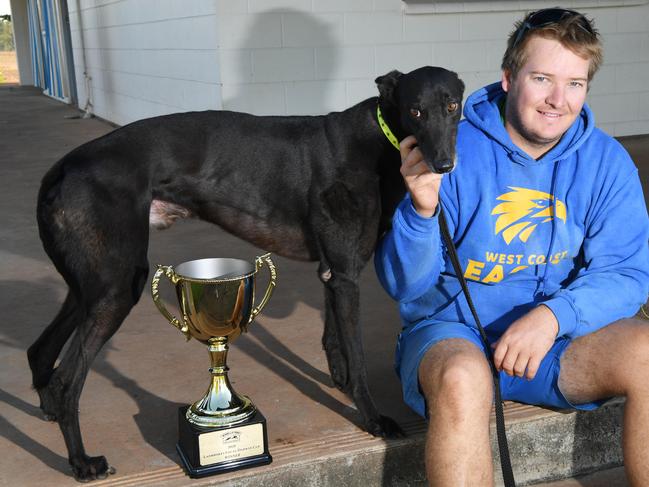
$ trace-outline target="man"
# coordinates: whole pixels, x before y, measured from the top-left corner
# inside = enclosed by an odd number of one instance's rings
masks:
[[[631,485],[649,486],[649,326],[632,318],[649,293],[649,221],[636,168],[621,145],[595,127],[592,113],[585,103],[588,86],[601,61],[601,43],[590,21],[577,12],[554,8],[534,12],[516,25],[503,60],[502,82],[485,87],[468,97],[458,135],[458,163],[456,171],[446,176],[430,173],[412,136],[401,141],[402,171],[409,193],[395,213],[392,230],[385,235],[376,252],[375,263],[381,284],[399,304],[404,327],[398,342],[396,361],[406,403],[429,420],[426,449],[426,468],[430,486],[485,486],[494,484],[488,423],[493,401],[492,379],[484,347],[441,242],[437,216],[441,201],[480,318],[493,349],[503,399],[560,408],[593,409],[612,396],[626,396],[623,443],[626,471]]]

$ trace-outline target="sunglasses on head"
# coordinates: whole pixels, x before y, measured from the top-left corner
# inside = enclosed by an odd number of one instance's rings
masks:
[[[589,21],[580,13],[573,10],[558,8],[549,8],[533,12],[527,16],[523,23],[519,28],[514,42],[512,48],[519,44],[527,32],[553,24],[557,23],[566,18],[577,17],[579,20],[577,26],[590,35],[595,35]]]

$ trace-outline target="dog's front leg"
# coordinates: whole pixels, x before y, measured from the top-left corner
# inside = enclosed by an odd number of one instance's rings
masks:
[[[359,288],[357,280],[333,272],[331,278],[325,285],[325,302],[326,312],[325,333],[323,340],[332,377],[337,386],[350,395],[354,401],[362,418],[364,428],[371,434],[388,438],[404,436],[402,430],[394,420],[379,413],[369,391],[359,320]]]
[[[322,344],[326,354],[330,375],[335,386],[343,392],[347,392],[348,380],[348,362],[341,348],[336,323],[336,319],[333,310],[333,301],[328,298],[328,293],[326,293],[324,333],[323,331]],[[324,285],[331,279],[332,275],[331,269],[329,265],[325,260],[321,260],[318,270],[318,276]]]
[[[324,331],[322,339],[322,343],[326,354],[330,375],[335,386],[342,391],[348,393],[349,364],[345,354],[341,347],[337,326],[337,322],[334,311],[334,298],[328,298],[331,293],[325,286],[325,316]]]
[[[368,261],[374,248],[378,229],[380,210],[379,188],[376,178],[361,171],[339,170],[339,179],[320,193],[320,198],[314,202],[313,207],[318,209],[312,216],[319,253],[319,260],[327,265],[320,267],[330,267],[327,279],[323,279],[325,290],[325,329],[323,341],[333,381],[340,388],[352,397],[361,416],[364,428],[375,436],[395,437],[402,435],[401,429],[391,418],[380,415],[369,391],[359,320],[360,293],[358,281],[362,270]]]

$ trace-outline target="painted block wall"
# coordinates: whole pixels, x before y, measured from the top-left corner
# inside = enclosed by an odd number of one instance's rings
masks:
[[[249,0],[69,0],[80,104],[86,99],[81,54],[85,53],[94,113],[119,124],[156,114],[197,109],[220,108],[260,114],[318,114],[345,108],[376,93],[374,78],[393,69],[407,71],[426,64],[442,66],[457,71],[467,84],[467,93],[500,78],[500,62],[507,36],[516,20],[533,9],[555,6],[555,2],[536,1],[464,2],[423,0]],[[649,134],[649,2],[617,0],[577,1],[562,2],[562,6],[578,8],[592,18],[602,34],[605,48],[605,62],[592,85],[588,100],[600,126],[612,135]]]
[[[120,125],[143,118],[175,112],[221,108],[221,91],[216,32],[217,26],[216,3],[207,0],[68,0],[76,78],[80,108],[85,109],[89,103],[92,113]]]

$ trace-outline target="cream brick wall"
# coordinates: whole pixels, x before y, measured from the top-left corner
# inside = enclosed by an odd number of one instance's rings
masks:
[[[82,36],[95,113],[121,124],[142,117],[183,110],[221,108],[263,114],[316,114],[345,108],[376,93],[374,78],[393,69],[407,71],[426,64],[443,66],[458,72],[467,84],[467,93],[500,78],[499,66],[506,38],[516,20],[532,9],[555,6],[556,2],[530,0],[493,2],[477,1],[389,0],[101,0],[69,0],[81,106],[84,102],[85,88],[81,50]],[[649,1],[607,0],[563,1],[562,6],[578,8],[594,19],[604,39],[605,61],[592,86],[589,100],[600,126],[613,135],[649,134]]]

